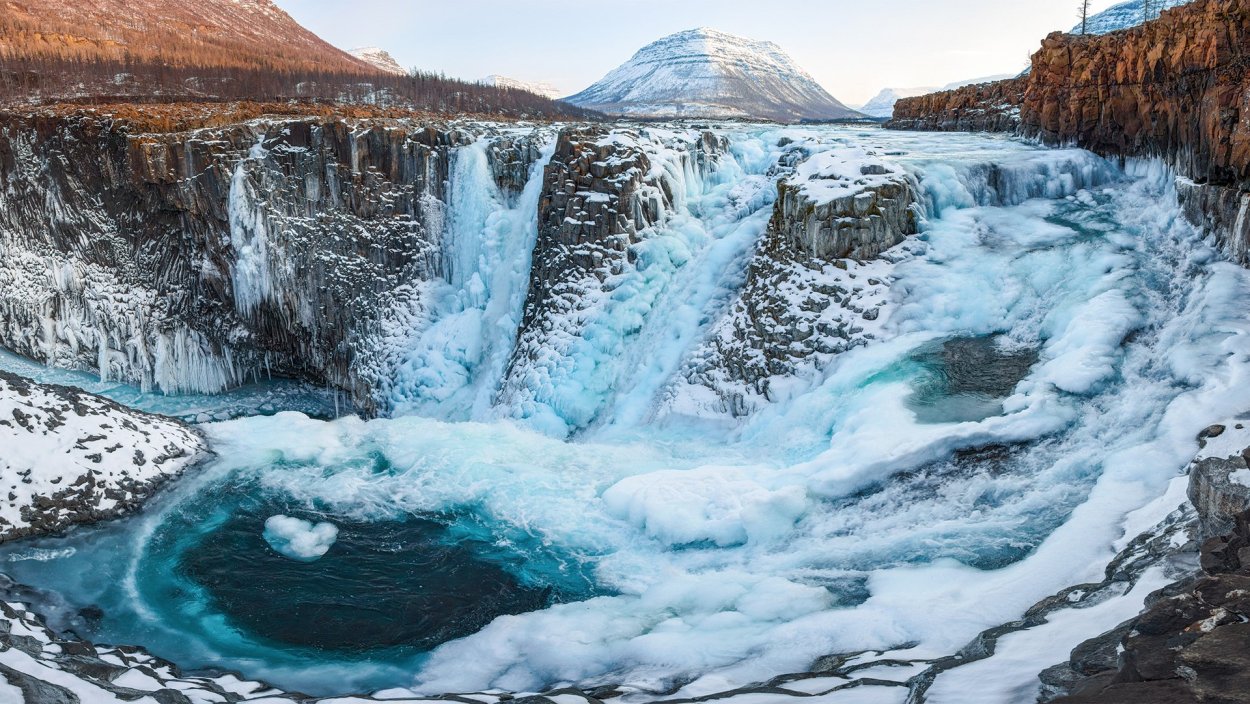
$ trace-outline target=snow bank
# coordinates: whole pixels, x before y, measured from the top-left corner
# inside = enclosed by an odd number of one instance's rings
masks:
[[[0,371],[0,489],[8,496],[0,502],[0,542],[23,536],[59,532],[75,524],[91,523],[135,510],[163,483],[196,463],[208,451],[205,443],[196,433],[176,421],[133,411],[107,400],[65,387],[39,385]]]

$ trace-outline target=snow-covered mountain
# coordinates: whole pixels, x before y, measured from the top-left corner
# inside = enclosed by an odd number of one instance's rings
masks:
[[[610,114],[639,118],[730,118],[761,119],[789,122],[863,117],[833,97],[776,44],[746,39],[703,27],[668,36],[641,49],[634,57],[582,92],[565,99],[570,103]]]
[[[515,90],[522,90],[552,99],[559,98],[563,93],[552,84],[544,82],[530,82],[499,75],[493,74],[478,81],[479,84]]]
[[[1145,18],[1143,0],[1129,0],[1090,17],[1086,27],[1086,34],[1100,35],[1136,26],[1142,24]],[[1152,19],[1158,11],[1186,4],[1192,0],[1152,0]],[[1070,32],[1080,34],[1082,28],[1079,22]]]
[[[349,53],[356,58],[369,64],[385,72],[400,75],[407,75],[408,71],[386,51],[377,47],[364,47],[352,49]]]

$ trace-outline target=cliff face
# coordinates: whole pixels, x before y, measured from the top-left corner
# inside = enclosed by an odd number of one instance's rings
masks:
[[[1198,181],[1237,186],[1250,177],[1250,124],[1243,119],[1249,87],[1250,3],[1245,0],[1199,0],[1190,5],[1167,11],[1157,20],[1129,30],[1099,37],[1052,34],[1035,56],[1021,107],[1023,133],[1050,142],[1072,142],[1103,154],[1165,157],[1182,173]]]
[[[1024,77],[999,82],[978,84],[900,100],[895,104],[893,117],[886,127],[896,129],[936,131],[1012,132],[1020,127],[1020,108],[1028,81]]]
[[[1232,254],[1245,265],[1250,233],[1247,202],[1239,192],[1250,184],[1250,39],[1250,0],[1200,0],[1163,12],[1159,19],[1135,28],[1101,36],[1050,35],[1033,57],[1031,74],[1023,78],[899,101],[890,127],[900,129],[1015,131],[1050,144],[1074,144],[1108,156],[1162,157],[1193,184],[1182,184],[1182,196],[1192,220],[1212,228],[1226,243]]]
[[[136,135],[103,119],[8,118],[0,129],[0,275],[0,345],[36,359],[166,391],[215,392],[265,374],[288,375],[351,390],[360,406],[371,407],[371,378],[378,370],[358,362],[386,330],[388,318],[410,304],[412,283],[438,274],[441,200],[451,148],[466,138],[456,131],[395,122],[357,125],[316,119],[264,121],[184,134]]]
[[[422,352],[441,331],[431,327],[448,314],[445,288],[460,286],[454,268],[481,266],[479,232],[463,233],[461,224],[507,211],[535,228],[532,242],[514,243],[526,228],[509,226],[505,266],[526,276],[500,325],[516,331],[490,355],[490,368],[463,362],[489,377],[481,400],[528,419],[556,410],[550,427],[571,432],[595,421],[618,381],[607,362],[621,355],[609,340],[643,334],[649,315],[703,233],[697,198],[717,187],[718,171],[732,159],[725,137],[709,132],[590,127],[526,130],[425,125],[411,120],[272,117],[178,133],[140,133],[126,123],[91,114],[0,117],[0,346],[37,360],[167,392],[218,392],[271,374],[341,388],[365,414],[386,412],[416,392],[396,387],[397,370],[424,364]],[[730,194],[724,215],[731,223],[767,207],[772,222],[746,274],[740,320],[724,330],[731,353],[700,362],[699,384],[728,378],[766,395],[764,376],[792,372],[795,358],[820,361],[864,339],[887,282],[865,271],[866,290],[844,259],[873,259],[915,230],[913,183],[872,158],[834,165],[794,145],[775,169]],[[587,372],[596,393],[574,393],[572,359],[582,352],[605,359],[604,370]],[[724,412],[742,410],[739,400],[716,404]],[[490,274],[491,295],[506,295]]]
[[[822,369],[836,355],[871,341],[884,321],[881,310],[888,298],[890,271],[887,261],[876,261],[884,252],[918,231],[919,188],[899,167],[869,156],[845,161],[837,155],[821,154],[809,157],[797,148],[781,161],[794,161],[794,172],[779,180],[771,221],[749,264],[744,285],[733,306],[692,357],[683,372],[684,380],[709,409],[735,416],[746,416],[777,395],[775,387]]]

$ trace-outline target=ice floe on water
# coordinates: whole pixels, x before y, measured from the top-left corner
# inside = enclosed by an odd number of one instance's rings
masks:
[[[278,514],[269,518],[264,523],[264,539],[276,551],[294,560],[309,562],[314,561],[325,555],[337,540],[339,530],[333,523],[325,522],[316,523],[293,517]]]
[[[477,379],[497,379],[523,276],[506,238],[532,235],[517,222],[474,223],[462,236],[495,231],[499,248],[463,255],[438,320],[420,336],[396,390],[417,416],[321,421],[290,413],[205,425],[219,459],[134,521],[39,544],[39,549],[76,549],[59,560],[11,562],[17,579],[58,590],[73,605],[99,604],[109,616],[87,633],[111,641],[137,641],[187,666],[226,665],[292,688],[328,693],[383,686],[421,694],[488,690],[531,691],[563,685],[622,685],[646,694],[704,695],[807,669],[821,656],[876,649],[909,661],[950,655],[985,629],[1016,619],[1038,600],[1071,585],[1095,580],[1141,517],[1133,513],[1163,497],[1196,450],[1194,437],[1207,421],[1241,414],[1248,375],[1250,272],[1225,262],[1178,214],[1170,174],[1156,162],[1130,162],[1124,170],[1080,150],[1046,150],[996,137],[894,134],[872,130],[739,128],[729,130],[734,178],[764,177],[785,149],[874,151],[914,176],[926,201],[924,231],[889,263],[891,284],[877,339],[839,355],[742,419],[698,416],[699,403],[669,405],[687,413],[658,413],[685,358],[726,313],[746,259],[766,225],[761,201],[742,208],[718,177],[694,183],[669,231],[655,233],[640,257],[656,268],[628,280],[640,326],[598,319],[590,339],[547,361],[561,388],[539,390],[560,423],[535,422],[481,405]],[[423,550],[471,543],[467,561],[528,600],[525,607],[496,601],[480,628],[431,645],[321,658],[294,655],[223,616],[208,596],[187,619],[161,579],[230,518],[186,520],[197,498],[213,487],[242,487],[294,519],[281,534],[303,540],[323,521],[340,526],[339,542],[312,565],[331,569],[351,527],[420,520]],[[1039,635],[1006,640],[1000,691],[1022,692],[1055,650]],[[1045,634],[1077,639],[1123,615],[1122,604],[1089,614],[1091,626],[1059,618]],[[341,600],[334,608],[358,610],[358,628],[372,632],[393,615]],[[407,539],[367,549],[382,562],[413,558]],[[573,391],[597,394],[587,415],[558,401]],[[997,383],[979,387],[969,381],[968,364],[993,368]],[[482,174],[479,155],[465,151],[454,172]],[[902,701],[901,692],[864,690],[865,701]],[[103,548],[120,567],[97,574]],[[415,569],[403,579],[424,587],[427,574]],[[563,437],[571,420],[581,429],[572,442]],[[492,200],[490,190],[462,195]]]

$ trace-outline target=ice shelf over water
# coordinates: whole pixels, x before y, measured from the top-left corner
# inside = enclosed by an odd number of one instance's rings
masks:
[[[644,698],[705,695],[808,669],[821,656],[876,649],[904,661],[952,655],[983,630],[1015,619],[1038,600],[1071,585],[1097,580],[1132,526],[1151,525],[1176,507],[1161,499],[1196,451],[1195,435],[1210,421],[1243,413],[1250,350],[1250,272],[1228,263],[1179,216],[1170,173],[1157,162],[1130,162],[1124,170],[1082,150],[1046,150],[1000,137],[899,134],[863,129],[733,127],[725,159],[707,174],[683,168],[679,133],[647,128],[654,162],[680,198],[636,246],[637,263],[566,324],[587,336],[544,360],[553,388],[532,388],[530,413],[496,402],[528,279],[540,166],[515,204],[500,199],[478,146],[463,147],[454,164],[446,248],[454,263],[394,380],[395,418],[322,421],[292,412],[204,425],[219,459],[135,520],[36,545],[51,559],[12,561],[5,568],[21,581],[56,591],[70,605],[104,604],[108,618],[89,635],[111,642],[137,642],[186,666],[225,665],[284,686],[322,694],[389,687],[388,698],[486,690],[537,691],[566,684],[622,686]],[[204,488],[240,480],[308,517],[340,524],[438,515],[512,556],[503,560],[523,584],[562,584],[586,574],[589,596],[495,619],[476,633],[403,658],[321,661],[277,654],[272,645],[219,619],[177,620],[150,574],[175,569],[168,553],[148,550]],[[696,398],[683,403],[687,359],[729,311],[768,222],[781,157],[797,147],[807,155],[830,153],[814,166],[832,172],[865,155],[886,161],[913,178],[923,197],[923,231],[876,263],[872,276],[888,282],[873,337],[801,376],[743,417],[716,412]],[[990,340],[987,354],[1033,362],[1013,388],[978,390],[990,411],[965,417],[930,393],[926,418],[917,418],[913,396],[931,378],[935,345],[952,340]],[[994,690],[1031,698],[1042,663],[1018,653],[1058,653],[1023,635],[1007,643]],[[1087,625],[1061,618],[1052,628],[1074,644],[1133,609],[1108,605]],[[903,690],[863,690],[827,701],[902,701]],[[965,701],[948,694],[940,675],[930,701]]]

